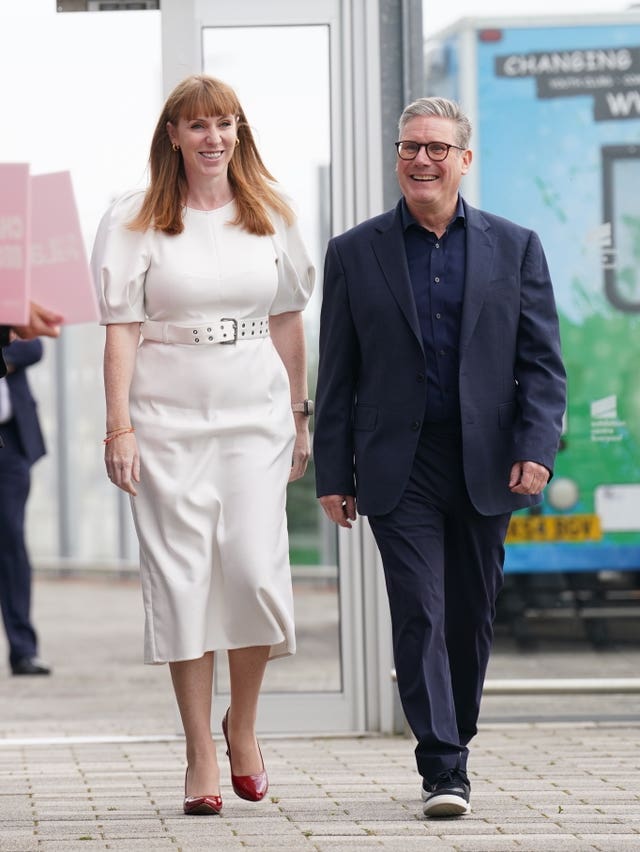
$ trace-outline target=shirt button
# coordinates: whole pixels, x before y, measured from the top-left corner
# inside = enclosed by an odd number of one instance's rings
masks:
[[[441,318],[441,314],[440,313],[436,313],[435,315],[436,319],[440,319]]]
[[[435,244],[435,248],[439,248],[440,246],[439,242],[436,242]]]
[[[420,421],[416,421],[418,420],[414,421],[413,421],[411,425],[411,429],[414,431],[418,431],[420,427]]]
[[[440,281],[440,279],[437,275],[434,279],[435,283],[439,283]]]

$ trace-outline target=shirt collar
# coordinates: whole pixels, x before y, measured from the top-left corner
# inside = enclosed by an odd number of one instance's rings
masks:
[[[411,213],[404,197],[401,200],[400,210],[402,227],[404,233],[409,227],[414,226],[423,229]],[[448,226],[448,230],[454,222],[459,222],[462,227],[466,226],[465,213],[462,197],[459,193],[456,210]]]

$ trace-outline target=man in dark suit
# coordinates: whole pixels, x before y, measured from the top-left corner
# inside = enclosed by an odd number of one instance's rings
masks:
[[[397,169],[402,198],[396,208],[330,240],[325,263],[314,447],[318,497],[328,518],[348,529],[357,514],[367,515],[382,558],[390,605],[397,681],[405,714],[418,743],[415,750],[426,816],[455,816],[469,812],[470,786],[467,774],[468,743],[476,732],[481,695],[492,639],[496,598],[501,586],[506,531],[512,510],[537,504],[554,466],[565,404],[565,378],[552,285],[540,241],[534,232],[470,206],[459,194],[460,182],[471,166],[470,123],[456,103],[439,98],[423,98],[409,105],[400,118]]]
[[[26,548],[24,532],[25,509],[30,487],[30,467],[46,452],[38,418],[36,406],[27,381],[26,368],[42,358],[43,348],[39,338],[28,341],[15,341],[4,348],[3,354],[7,369],[6,378],[0,378],[0,434],[5,445],[0,452],[0,605],[9,647],[9,661],[13,675],[45,675],[50,673],[49,667],[38,658],[36,633],[30,619],[32,569]]]

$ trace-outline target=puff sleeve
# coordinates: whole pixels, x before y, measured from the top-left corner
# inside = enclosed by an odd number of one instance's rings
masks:
[[[150,262],[150,232],[130,231],[126,225],[136,214],[140,208],[144,195],[143,191],[127,194],[119,199],[107,210],[98,227],[91,256],[91,266],[97,291],[101,324],[144,322],[145,318],[144,289],[145,278]]]
[[[303,311],[312,293],[315,280],[315,270],[302,240],[297,221],[289,225],[278,215],[272,213],[272,219],[276,232],[273,238],[276,250],[278,267],[278,286],[276,295],[269,313],[274,315],[292,311]]]

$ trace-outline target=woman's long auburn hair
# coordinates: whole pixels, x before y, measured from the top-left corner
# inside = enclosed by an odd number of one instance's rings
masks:
[[[228,177],[235,196],[237,215],[232,224],[240,226],[250,233],[260,236],[274,234],[275,230],[268,213],[268,208],[277,211],[289,225],[294,221],[293,211],[272,186],[275,180],[265,166],[257,149],[252,132],[234,90],[223,82],[207,75],[192,75],[177,85],[168,97],[154,131],[149,155],[150,181],[140,211],[128,225],[130,230],[143,231],[152,228],[170,235],[180,234],[184,230],[183,209],[188,195],[188,186],[181,153],[173,150],[167,129],[168,122],[176,126],[181,118],[189,120],[199,117],[234,115],[237,122],[238,144],[228,166]]]

